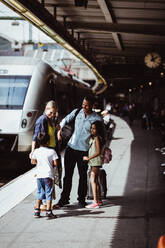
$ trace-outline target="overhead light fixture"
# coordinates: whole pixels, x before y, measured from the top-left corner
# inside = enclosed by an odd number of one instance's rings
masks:
[[[161,72],[160,75],[161,78],[165,77],[164,76],[164,72]]]
[[[74,53],[74,54],[77,58],[79,56],[79,52],[75,50]]]
[[[51,29],[46,25],[42,25],[44,26],[40,26],[42,31],[43,31],[49,35],[49,36],[54,37],[58,35]]]
[[[55,39],[59,44],[63,46],[66,42],[58,35],[57,36],[56,34]]]
[[[10,8],[15,11],[29,21],[36,26],[45,33],[52,38],[63,47],[67,49],[68,50],[82,61],[93,71],[97,78],[96,88],[96,90],[98,85],[102,84],[105,86],[102,88],[106,89],[107,88],[107,84],[105,80],[100,74],[94,66],[82,55],[73,47],[62,38],[52,29],[41,20],[42,18],[40,19],[35,15],[27,9],[16,0],[1,0],[1,2],[2,2],[8,6]],[[75,0],[75,6],[82,6],[87,7],[88,0]],[[103,89],[100,91],[104,91]]]
[[[72,52],[73,48],[67,43],[65,43],[64,45],[64,49],[65,48],[70,51]]]
[[[5,2],[10,4],[14,6],[12,7],[16,7],[16,9],[17,9],[21,12],[25,12],[26,10],[21,4],[14,0],[6,0]]]
[[[96,93],[95,91],[96,95],[103,93],[107,88],[107,85],[104,85],[101,90],[98,91],[98,89]]]
[[[28,18],[28,19],[39,26],[43,26],[44,24],[41,20],[32,14],[31,12],[27,11],[23,13],[22,14]]]

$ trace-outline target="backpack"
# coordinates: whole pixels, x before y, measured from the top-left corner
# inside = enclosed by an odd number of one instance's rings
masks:
[[[101,154],[102,158],[102,159],[103,164],[108,164],[112,159],[112,152],[110,148],[108,147],[103,147]]]
[[[76,117],[80,111],[82,109],[77,109],[75,113],[75,115],[73,119],[67,124],[63,127],[61,131],[62,141],[60,146],[61,150],[65,149],[65,146],[66,148],[68,142],[72,135],[74,131],[74,126]]]

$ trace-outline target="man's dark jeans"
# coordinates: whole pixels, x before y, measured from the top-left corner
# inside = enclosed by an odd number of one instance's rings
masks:
[[[65,175],[63,181],[63,192],[62,190],[60,202],[62,203],[66,203],[68,202],[70,198],[70,194],[72,187],[72,179],[76,163],[77,163],[79,175],[78,197],[78,201],[81,203],[85,202],[85,198],[87,193],[87,171],[88,167],[87,162],[83,161],[83,156],[87,156],[88,152],[80,151],[71,149],[70,147],[67,147],[65,152],[64,161]]]

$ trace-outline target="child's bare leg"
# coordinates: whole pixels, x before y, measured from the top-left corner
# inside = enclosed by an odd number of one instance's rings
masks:
[[[34,216],[35,218],[39,218],[40,216],[40,210],[41,200],[37,199],[35,208],[34,212]]]
[[[102,201],[101,198],[101,194],[99,182],[97,184],[97,191],[98,197],[98,201]]]
[[[91,171],[90,181],[91,183],[93,193],[94,201],[97,202],[96,199],[96,187],[95,178],[95,174]]]
[[[91,175],[90,179],[93,192],[94,200],[94,202],[98,203],[99,199],[97,198],[99,197],[98,194],[98,176],[99,168],[95,167],[91,167]]]
[[[36,204],[36,208],[39,209],[40,209],[41,201],[42,200],[37,199]]]
[[[52,200],[47,200],[47,211],[50,211],[52,207]]]
[[[97,190],[96,188],[97,192],[97,201],[98,203],[101,199],[101,198],[100,194],[101,196],[100,191],[100,187],[98,179],[98,175],[97,173],[96,184]]]

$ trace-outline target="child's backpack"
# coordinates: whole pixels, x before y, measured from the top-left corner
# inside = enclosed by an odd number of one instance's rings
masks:
[[[103,147],[102,152],[102,160],[103,164],[105,164],[109,163],[112,159],[112,152],[110,148],[108,147]]]

